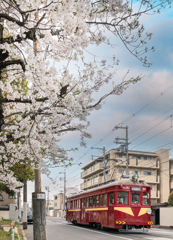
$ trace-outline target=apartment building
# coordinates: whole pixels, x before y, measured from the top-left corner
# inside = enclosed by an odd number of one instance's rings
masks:
[[[143,180],[147,183],[152,186],[151,197],[151,201],[156,203],[160,203],[167,202],[169,193],[173,191],[173,159],[169,159],[169,149],[160,149],[155,152],[133,151],[129,149],[128,156],[128,166],[130,178],[134,173],[138,173],[139,177],[139,180]],[[81,190],[84,190],[98,186],[104,182],[103,169],[102,162],[103,156],[95,159],[82,168],[81,178],[83,179],[83,183],[81,185]],[[112,181],[120,178],[126,169],[126,154],[116,150],[116,148],[106,152],[106,166],[105,175],[106,181]]]

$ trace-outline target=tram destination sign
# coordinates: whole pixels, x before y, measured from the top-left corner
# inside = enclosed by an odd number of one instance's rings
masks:
[[[132,186],[132,191],[141,191],[141,188],[133,187]]]

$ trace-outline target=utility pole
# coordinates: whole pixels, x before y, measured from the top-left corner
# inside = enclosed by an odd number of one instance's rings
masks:
[[[105,147],[101,148],[97,148],[91,147],[91,149],[99,149],[103,151],[103,161],[102,159],[103,165],[102,163],[103,171],[103,178],[104,182],[103,180],[104,184],[106,181],[106,175],[105,177],[106,173],[105,175],[106,171],[106,167],[107,169],[106,162],[105,151]]]
[[[46,209],[45,192],[42,192],[41,189],[41,173],[40,169],[36,166],[35,171],[35,191],[32,195],[33,216],[33,240],[45,240],[47,239],[46,232]],[[36,38],[33,43],[33,46],[35,55],[36,57],[37,51],[37,47],[38,41]],[[38,21],[38,11],[37,10],[35,17],[37,23]]]
[[[44,188],[48,191],[47,196],[47,216],[49,216],[49,186],[47,186]]]
[[[60,180],[64,180],[64,192],[63,205],[63,213],[65,216],[65,209],[66,211],[65,206],[66,192],[66,171],[64,168],[64,172],[59,172],[59,174],[64,174],[64,178],[62,179],[61,177]]]
[[[116,142],[114,143],[119,144],[121,144],[120,149],[121,152],[126,152],[126,173],[128,176],[128,167],[129,163],[128,152],[128,144],[129,146],[128,139],[128,126],[124,127],[117,127],[114,129],[125,129],[126,131],[126,138],[116,138]]]
[[[28,180],[24,179],[23,194],[23,229],[27,229],[27,181]]]

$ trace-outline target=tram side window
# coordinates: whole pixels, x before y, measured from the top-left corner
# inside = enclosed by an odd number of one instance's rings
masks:
[[[103,198],[104,202],[103,205],[107,205],[107,194],[104,194],[104,200]]]
[[[85,203],[86,199],[84,197],[84,209],[85,207]]]
[[[140,194],[138,193],[132,193],[131,196],[131,203],[140,203]]]
[[[102,195],[100,195],[100,206],[102,206]]]
[[[96,196],[96,206],[100,205],[99,204],[99,196]]]
[[[92,197],[90,197],[90,206],[92,206]]]
[[[86,206],[89,207],[89,198],[87,198],[87,202]]]
[[[114,205],[114,193],[110,193],[112,194],[109,194],[109,205]]]
[[[95,207],[95,196],[91,197],[93,198],[93,207]]]
[[[72,209],[72,201],[70,201],[70,209]]]
[[[128,193],[126,192],[118,192],[118,204],[128,204]]]
[[[149,205],[149,193],[143,193],[143,205]]]
[[[79,200],[79,209],[80,207],[80,198]]]
[[[77,209],[78,207],[78,199],[77,201]]]

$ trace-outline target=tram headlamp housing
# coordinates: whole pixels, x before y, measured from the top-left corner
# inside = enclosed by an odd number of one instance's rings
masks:
[[[139,177],[138,174],[134,174],[132,177],[132,181],[133,181],[137,182]]]

